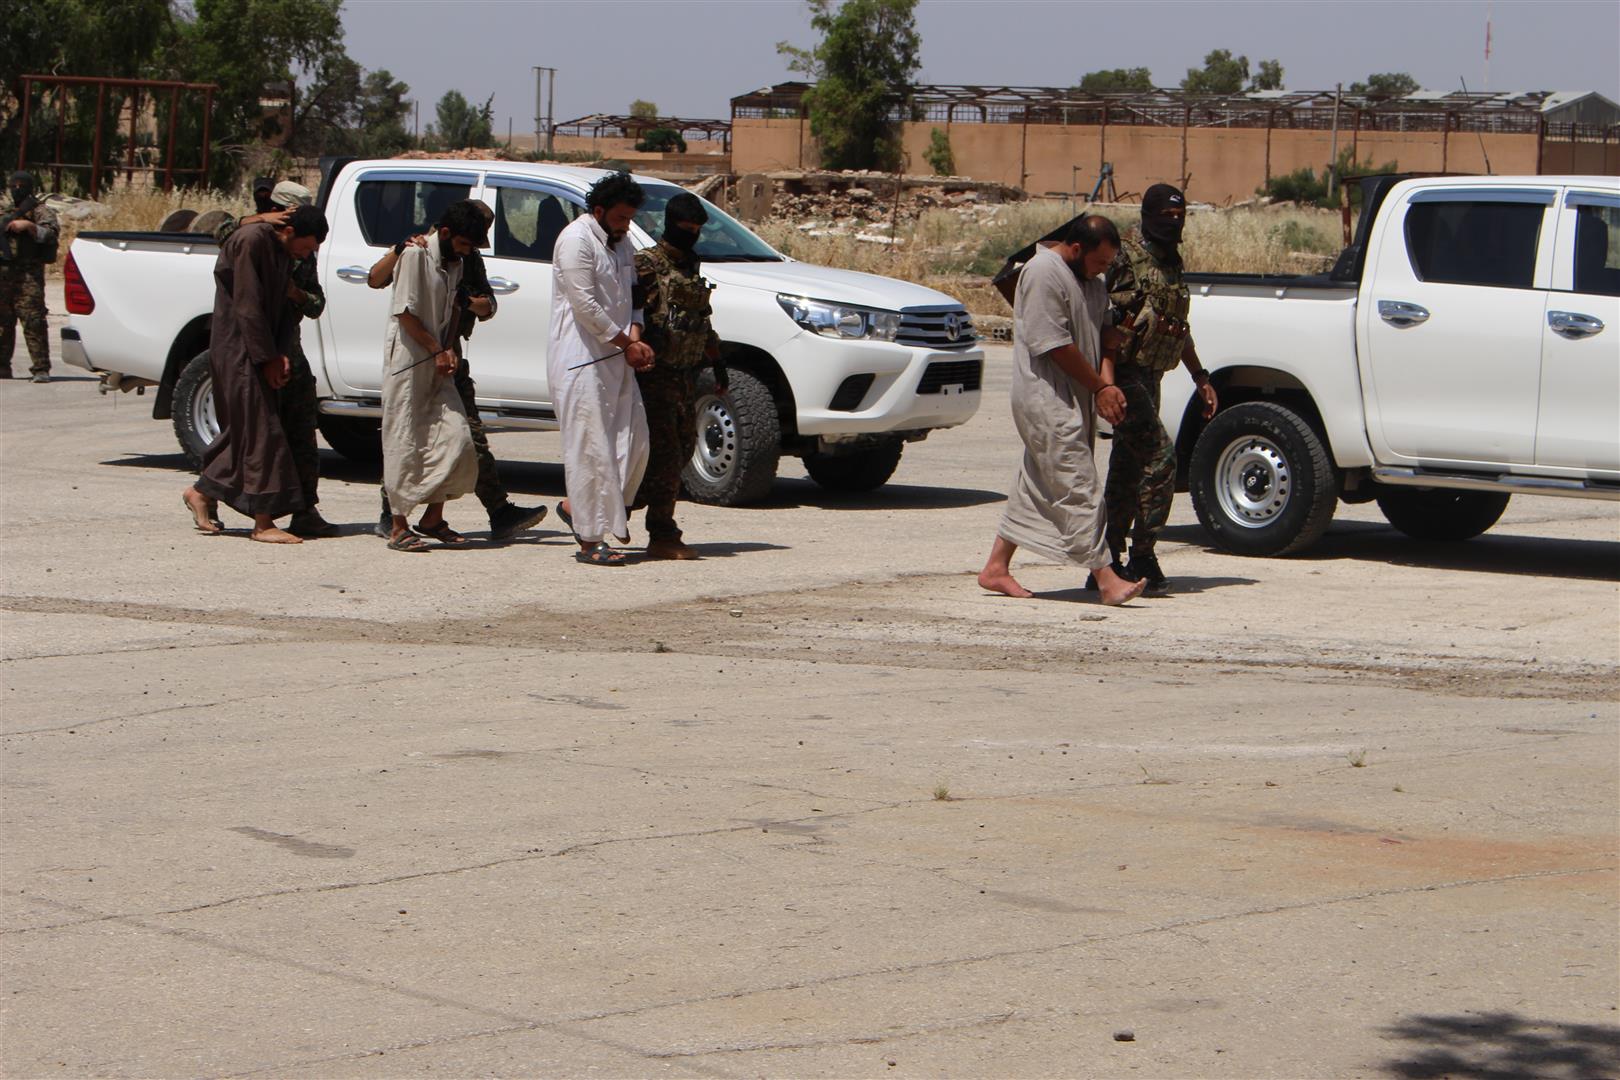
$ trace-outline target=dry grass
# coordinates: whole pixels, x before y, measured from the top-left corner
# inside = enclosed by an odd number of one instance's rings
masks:
[[[811,236],[791,224],[773,220],[755,228],[773,247],[795,258],[824,265],[873,273],[915,282],[951,295],[979,314],[1010,315],[1010,309],[988,282],[1008,255],[1074,217],[1079,210],[1070,202],[1040,200],[982,209],[975,219],[950,210],[927,211],[911,224],[901,225],[895,246],[833,235]],[[1293,273],[1318,271],[1340,249],[1341,227],[1337,212],[1291,207],[1263,207],[1226,210],[1196,210],[1189,215],[1184,251],[1188,267],[1207,272]],[[1139,213],[1135,206],[1112,205],[1095,208],[1123,229],[1137,224]]]
[[[251,196],[230,194],[213,189],[177,189],[167,193],[138,181],[132,185],[117,184],[94,202],[85,201],[73,204],[58,214],[62,232],[59,250],[58,272],[75,236],[82,231],[155,231],[166,216],[177,209],[186,208],[202,213],[215,209],[223,209],[234,214],[243,214],[251,204]]]

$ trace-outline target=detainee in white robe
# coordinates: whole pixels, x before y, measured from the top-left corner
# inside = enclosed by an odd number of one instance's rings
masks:
[[[438,342],[443,342],[455,321],[454,300],[462,272],[461,260],[446,262],[441,255],[441,239],[437,233],[429,235],[425,247],[406,246],[397,263],[385,343],[385,359],[382,383],[382,435],[384,485],[393,514],[408,517],[417,507],[443,502],[474,491],[477,481],[477,458],[463,404],[450,376],[440,375],[427,350],[401,329],[398,316],[409,310]]]
[[[1014,350],[1011,392],[1013,419],[1026,449],[996,533],[1010,542],[1045,558],[1093,570],[1110,565],[1111,559],[1104,536],[1105,508],[1094,458],[1096,411],[1093,395],[1061,369],[1050,357],[1053,350],[1073,343],[1094,366],[1100,361],[1101,323],[1110,301],[1101,275],[1081,283],[1059,253],[1042,246],[1023,269],[1015,295]]]
[[[562,435],[566,490],[574,534],[590,545],[610,536],[628,543],[627,509],[639,488],[648,460],[649,436],[645,413],[634,371],[612,340],[642,322],[641,311],[632,309],[632,290],[635,278],[633,247],[628,235],[612,247],[602,226],[590,213],[577,218],[560,233],[554,249],[552,306],[547,359],[548,384]]]

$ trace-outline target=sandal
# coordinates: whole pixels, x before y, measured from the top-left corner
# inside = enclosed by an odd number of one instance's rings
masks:
[[[604,542],[598,542],[591,547],[577,551],[574,556],[578,562],[601,566],[622,566],[626,562],[623,553],[617,552]]]
[[[432,550],[422,538],[411,532],[407,531],[389,539],[386,546],[391,550],[406,552],[426,553]]]
[[[586,543],[573,528],[573,520],[570,513],[564,507],[560,501],[556,508],[558,518],[567,526],[575,541],[581,543]],[[630,533],[615,537],[621,544],[627,546],[631,544],[631,538]]]
[[[470,543],[469,539],[464,535],[457,532],[442,520],[431,528],[420,524],[414,527],[414,532],[417,536],[431,538],[448,547],[457,547],[464,546]]]

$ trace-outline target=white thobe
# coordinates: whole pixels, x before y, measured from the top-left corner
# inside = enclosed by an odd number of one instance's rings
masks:
[[[1094,458],[1095,412],[1094,396],[1059,367],[1051,357],[1052,351],[1072,343],[1093,366],[1099,365],[1101,321],[1110,301],[1101,275],[1081,283],[1064,260],[1051,248],[1041,247],[1025,266],[1017,285],[1014,302],[1014,358],[1010,388],[1014,423],[1025,445],[1023,461],[1009,495],[998,530],[1000,537],[1043,557],[1095,570],[1110,563],[1104,535],[1106,515]]]
[[[438,342],[444,342],[455,325],[454,297],[462,274],[461,261],[443,262],[438,235],[431,235],[425,248],[407,246],[399,259],[392,288],[390,312],[386,334],[382,398],[382,433],[384,485],[393,514],[409,516],[417,506],[445,501],[473,491],[477,483],[478,461],[463,404],[450,376],[442,376],[427,358],[432,354],[401,329],[398,316],[409,310]]]
[[[562,436],[566,487],[575,534],[586,542],[628,537],[627,509],[639,488],[648,458],[649,437],[645,413],[634,372],[611,339],[641,323],[641,311],[633,309],[634,251],[628,236],[610,248],[606,232],[590,213],[577,218],[560,233],[554,249],[552,306],[547,361],[548,383]]]

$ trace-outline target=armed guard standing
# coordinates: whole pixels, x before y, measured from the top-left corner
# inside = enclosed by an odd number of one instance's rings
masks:
[[[32,175],[18,170],[9,177],[9,206],[0,218],[0,378],[12,378],[11,361],[15,350],[16,324],[20,319],[30,359],[31,382],[48,383],[51,366],[44,289],[45,267],[56,260],[59,232],[56,216],[37,196]]]
[[[1175,487],[1175,448],[1159,416],[1161,381],[1164,373],[1183,363],[1195,381],[1206,420],[1217,410],[1217,395],[1198,359],[1188,322],[1190,296],[1184,281],[1180,247],[1186,212],[1183,192],[1168,184],[1155,184],[1143,196],[1140,228],[1127,235],[1106,279],[1121,339],[1114,377],[1129,403],[1124,420],[1115,427],[1105,494],[1108,545],[1118,572],[1129,535],[1130,557],[1124,576],[1146,582],[1148,592],[1165,592],[1169,587],[1154,552],[1157,537],[1167,521]]]
[[[697,369],[706,363],[713,365],[716,392],[723,392],[727,382],[717,336],[711,325],[710,286],[702,277],[695,246],[708,215],[697,196],[684,192],[671,197],[665,208],[665,229],[656,246],[636,253],[635,307],[643,311],[645,322],[643,337],[658,357],[655,365],[636,374],[649,427],[650,447],[647,469],[635,499],[634,508],[645,506],[649,540],[645,554],[651,559],[686,560],[698,558],[694,550],[682,542],[682,532],[673,517],[684,465],[694,453],[696,436],[695,402]]]

